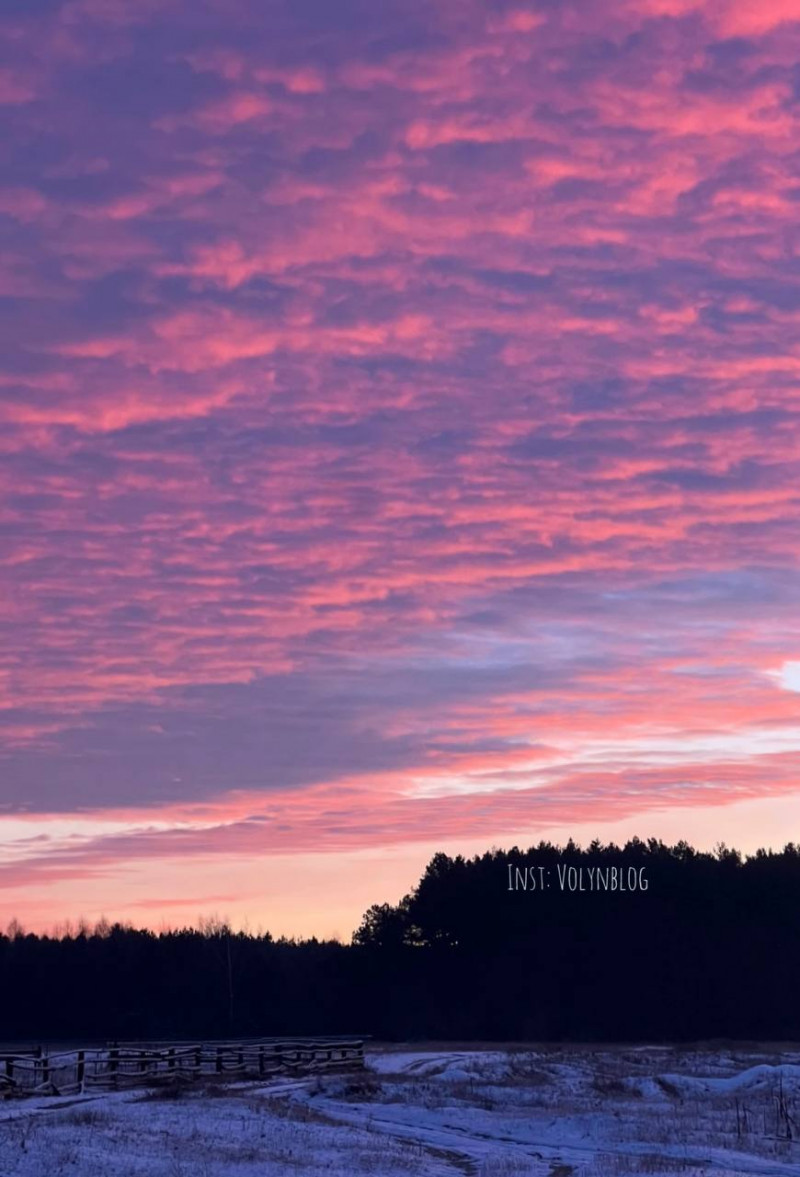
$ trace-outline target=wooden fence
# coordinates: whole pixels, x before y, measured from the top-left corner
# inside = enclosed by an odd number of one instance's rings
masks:
[[[74,1049],[50,1053],[41,1048],[33,1051],[0,1055],[0,1098],[16,1095],[61,1095],[200,1079],[250,1078],[263,1079],[275,1076],[360,1068],[364,1065],[364,1039],[324,1038],[320,1039],[270,1039],[235,1042],[211,1042],[196,1044],[114,1044],[99,1048]]]

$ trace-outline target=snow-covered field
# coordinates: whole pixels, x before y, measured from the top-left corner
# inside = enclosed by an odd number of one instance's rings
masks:
[[[639,1174],[800,1177],[800,1052],[765,1050],[682,1051],[670,1048],[566,1049],[372,1051],[366,1073],[204,1088],[175,1093],[135,1091],[85,1097],[0,1102],[0,1177],[318,1177],[474,1174],[483,1177],[635,1177]]]

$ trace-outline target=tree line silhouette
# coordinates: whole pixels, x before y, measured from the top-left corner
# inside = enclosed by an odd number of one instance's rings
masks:
[[[780,1040],[800,1038],[800,847],[790,843],[780,852],[760,850],[747,858],[721,844],[714,853],[698,852],[688,845],[633,839],[624,846],[541,843],[527,850],[491,851],[472,859],[435,854],[416,887],[397,904],[370,907],[351,942],[282,939],[232,930],[223,920],[205,920],[200,927],[156,932],[115,923],[45,935],[27,934],[15,923],[0,938],[0,1040],[37,1042],[361,1033],[389,1040],[683,1041],[716,1038]],[[614,867],[647,887],[603,889]]]

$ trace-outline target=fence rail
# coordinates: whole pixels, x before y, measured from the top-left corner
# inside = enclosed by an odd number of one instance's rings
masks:
[[[0,1055],[0,1098],[18,1095],[67,1095],[93,1090],[113,1090],[162,1082],[201,1079],[247,1078],[260,1079],[285,1074],[302,1074],[364,1067],[364,1040],[356,1038],[318,1039],[268,1039],[253,1041],[160,1045],[113,1044],[100,1048],[73,1049],[50,1053],[43,1050]]]

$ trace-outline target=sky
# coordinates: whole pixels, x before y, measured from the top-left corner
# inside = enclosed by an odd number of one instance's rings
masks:
[[[532,841],[653,836],[752,849],[800,837],[800,0],[544,0],[536,4],[447,0],[3,0],[0,28],[0,926],[14,916],[33,929],[103,916],[154,926],[192,922],[205,912],[285,934],[349,935],[370,903],[398,900],[436,849],[467,853]]]

